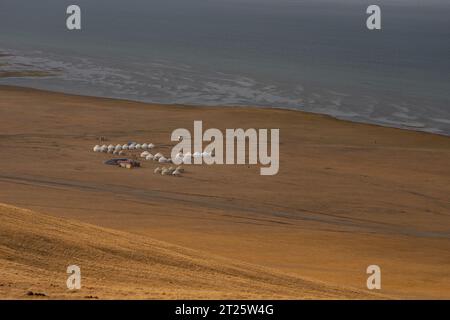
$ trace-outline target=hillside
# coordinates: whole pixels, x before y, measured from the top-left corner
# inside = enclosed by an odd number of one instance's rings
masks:
[[[336,288],[235,261],[210,256],[188,249],[143,237],[69,220],[56,218],[0,203],[0,294],[1,298],[24,298],[45,297],[54,299],[65,298],[120,298],[178,299],[249,298],[361,298],[367,295],[355,291]],[[70,292],[66,287],[66,267],[74,263],[81,268],[82,278],[82,290]]]

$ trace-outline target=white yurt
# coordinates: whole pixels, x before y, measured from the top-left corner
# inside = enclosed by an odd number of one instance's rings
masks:
[[[151,154],[150,154],[146,156],[146,160],[153,160],[154,156]]]
[[[143,143],[141,146],[141,147],[143,150],[147,150],[148,146],[148,144],[147,143]]]
[[[158,159],[164,156],[162,154],[158,152],[158,153],[155,154],[154,157],[155,160],[160,160]]]
[[[93,149],[94,152],[100,152],[101,148],[99,145],[95,145]]]

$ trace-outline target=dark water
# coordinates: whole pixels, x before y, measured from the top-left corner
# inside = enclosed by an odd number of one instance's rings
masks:
[[[366,7],[373,2],[362,0],[330,1],[268,0],[69,0],[0,0],[0,50],[15,56],[0,58],[0,70],[55,70],[56,75],[44,78],[0,78],[0,84],[14,84],[81,94],[124,98],[151,102],[212,105],[249,105],[293,108],[332,115],[341,118],[446,134],[450,133],[450,1],[374,1],[382,7],[382,31],[370,31],[365,27]],[[78,4],[82,10],[82,32],[70,32],[65,29],[65,10],[69,4]]]

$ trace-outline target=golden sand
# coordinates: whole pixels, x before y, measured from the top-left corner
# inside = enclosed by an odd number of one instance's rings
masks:
[[[93,282],[83,292],[72,296],[79,298],[90,295],[101,297],[234,298],[348,298],[371,297],[366,287],[367,265],[378,264],[382,271],[382,289],[376,294],[396,298],[450,298],[450,137],[336,120],[330,117],[294,111],[252,108],[217,108],[155,105],[118,100],[76,96],[7,86],[0,89],[0,150],[0,202],[45,213],[63,220],[53,220],[45,215],[38,219],[43,225],[29,223],[20,209],[10,219],[1,209],[0,268],[0,292],[0,298],[21,297],[29,290],[44,291],[52,297],[73,297],[61,287],[52,291],[52,285],[64,286],[65,268],[77,256]],[[106,144],[125,143],[130,140],[156,143],[160,152],[170,155],[170,133],[177,128],[192,128],[193,120],[203,120],[204,128],[280,128],[280,170],[277,176],[259,176],[259,166],[188,166],[182,178],[173,178],[153,174],[156,162],[143,162],[143,168],[128,170],[102,164],[110,155],[91,152],[101,135],[107,138]],[[166,257],[153,243],[159,241],[202,257],[197,268],[212,268],[211,274],[196,273],[197,267],[186,267],[191,258],[179,262],[176,269],[165,270],[174,252],[168,249]],[[227,276],[216,259],[232,259],[223,266],[251,265],[246,274],[234,270],[236,279],[227,284]],[[156,251],[161,257],[156,274],[150,270],[150,256]],[[270,277],[254,282],[249,279],[260,272],[258,268],[268,268]],[[43,271],[39,284],[32,284],[34,267]],[[21,235],[35,234],[27,243],[13,236],[22,227]],[[53,247],[57,251],[45,265],[45,256]],[[112,268],[118,272],[117,278],[108,278]],[[75,235],[63,233],[73,224]],[[95,246],[108,248],[102,256]],[[11,223],[11,219],[21,219],[24,225]],[[88,240],[89,245],[84,245],[77,232]],[[141,250],[138,241],[143,241],[147,249]],[[98,266],[106,264],[105,274]]]

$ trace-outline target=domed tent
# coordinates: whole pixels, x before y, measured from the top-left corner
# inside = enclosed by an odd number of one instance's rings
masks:
[[[158,160],[162,157],[164,156],[162,154],[158,152],[158,154],[157,152],[154,156],[154,160]]]
[[[166,158],[163,156],[161,157],[157,160],[161,163],[167,163],[168,162],[167,159],[168,158]]]

